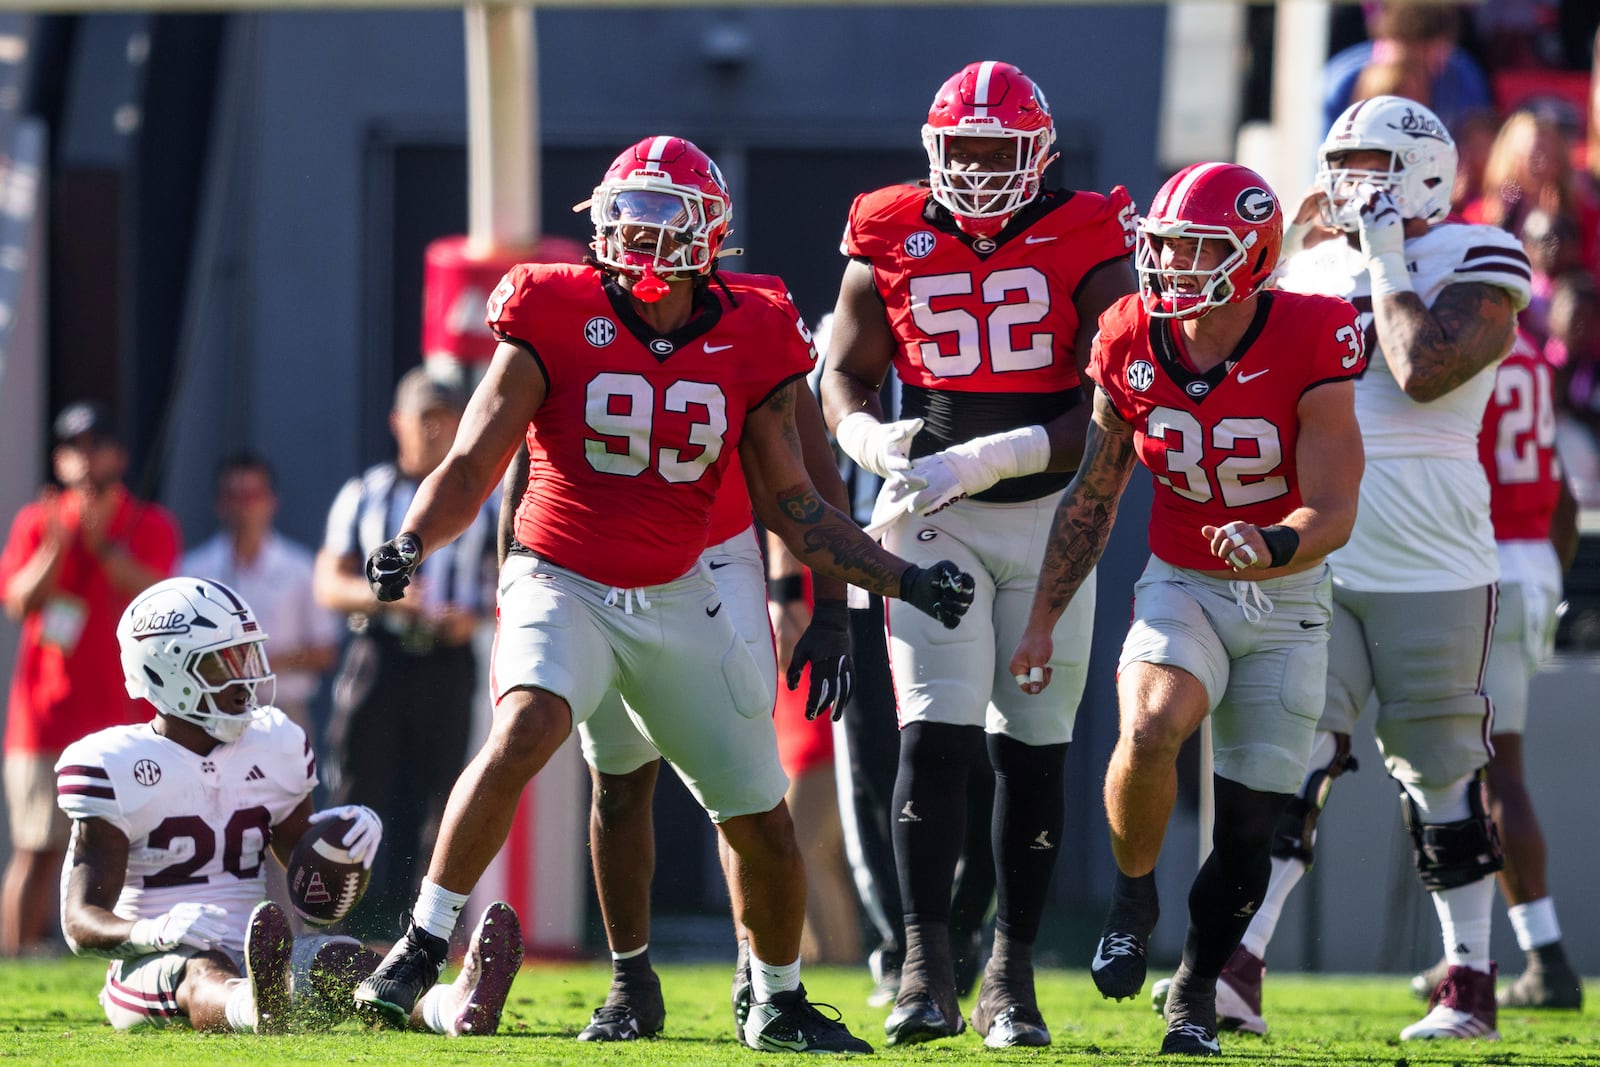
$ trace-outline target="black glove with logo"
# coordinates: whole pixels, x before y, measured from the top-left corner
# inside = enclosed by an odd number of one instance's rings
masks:
[[[370,554],[365,565],[365,574],[377,599],[386,603],[401,599],[422,554],[422,544],[416,534],[405,532],[381,545]]]
[[[798,685],[804,668],[810,664],[810,677],[805,711],[807,720],[813,720],[831,708],[834,722],[840,718],[853,689],[853,667],[847,605],[843,600],[826,600],[815,603],[811,623],[795,643],[786,679],[788,688],[793,691]]]
[[[948,629],[954,629],[973,602],[975,590],[975,580],[950,561],[941,561],[926,569],[911,564],[901,577],[900,599],[933,617]]]

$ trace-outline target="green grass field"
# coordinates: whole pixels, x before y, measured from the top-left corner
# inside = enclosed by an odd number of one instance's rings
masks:
[[[720,965],[660,966],[668,1007],[667,1037],[637,1044],[589,1045],[572,1040],[606,992],[610,970],[598,964],[530,966],[519,976],[498,1036],[453,1041],[424,1034],[367,1032],[350,1022],[331,1032],[285,1036],[201,1035],[182,1029],[117,1034],[106,1025],[95,998],[104,968],[96,960],[0,963],[0,1062],[108,1067],[114,1064],[225,1064],[358,1063],[477,1064],[518,1061],[546,1064],[667,1064],[706,1067],[780,1061],[785,1057],[756,1053],[733,1043],[728,1002],[728,969]],[[1273,974],[1267,979],[1269,1038],[1223,1035],[1223,1057],[1239,1063],[1320,1065],[1600,1065],[1600,1029],[1587,1014],[1507,1012],[1499,1019],[1504,1041],[1399,1044],[1397,1031],[1423,1013],[1401,977],[1329,977]],[[1157,1062],[1162,1026],[1146,1000],[1114,1004],[1101,999],[1084,971],[1044,971],[1039,982],[1040,1004],[1055,1036],[1052,1048],[987,1051],[971,1030],[956,1039],[904,1049],[882,1050],[882,1022],[888,1011],[865,1006],[870,984],[864,969],[811,968],[806,980],[813,999],[838,1004],[852,1030],[875,1044],[883,1061],[946,1065],[1010,1059],[1082,1064],[1147,1064]]]

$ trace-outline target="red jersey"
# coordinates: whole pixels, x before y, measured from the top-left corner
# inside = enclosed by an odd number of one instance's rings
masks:
[[[1519,331],[1510,354],[1502,361],[1496,371],[1494,388],[1485,410],[1479,440],[1480,459],[1488,476],[1490,487],[1490,510],[1496,540],[1547,540],[1550,522],[1560,494],[1562,474],[1555,448],[1556,422],[1554,409],[1551,368],[1525,334]]]
[[[1191,370],[1174,320],[1150,318],[1137,294],[1122,298],[1101,316],[1089,373],[1133,430],[1137,454],[1156,479],[1149,533],[1151,552],[1170,565],[1203,571],[1227,570],[1211,552],[1201,526],[1243,521],[1259,526],[1272,525],[1301,505],[1296,470],[1299,401],[1305,392],[1323,383],[1355,378],[1366,368],[1364,344],[1354,307],[1339,298],[1274,291],[1260,294],[1256,317],[1232,357],[1203,374]]]
[[[115,631],[119,617],[131,598],[114,587],[97,559],[74,536],[58,570],[55,593],[22,620],[16,667],[12,676],[4,743],[7,753],[57,753],[73,742],[107,727],[148,720],[149,705],[127,696]],[[106,531],[106,543],[121,544],[134,559],[163,577],[170,576],[180,550],[176,523],[166,510],[124,494]],[[0,558],[0,588],[7,584],[34,555],[42,540],[49,508],[55,508],[70,537],[78,527],[77,498],[66,492],[52,503],[35,502],[19,510]]]
[[[716,284],[701,289],[693,318],[674,333],[658,334],[635,313],[627,293],[592,267],[562,264],[520,264],[508,273],[489,301],[488,323],[499,337],[525,348],[536,359],[547,382],[547,395],[527,433],[531,477],[515,518],[517,539],[534,552],[595,581],[626,588],[668,583],[689,571],[709,541],[713,501],[734,466],[746,416],[784,385],[807,374],[816,358],[809,336],[780,279],[761,275],[720,274],[733,299]]]
[[[1134,244],[1133,203],[1120,185],[1108,197],[1088,192],[1046,191],[1017,214],[996,239],[973,239],[961,233],[950,214],[933,202],[926,188],[900,184],[860,195],[853,203],[841,249],[846,255],[868,260],[898,345],[893,364],[903,385],[961,392],[1006,393],[1057,392],[1080,384],[1073,346],[1080,325],[1073,297],[1084,278],[1102,264],[1127,257]]]
[[[720,544],[743,532],[753,521],[753,508],[737,453],[724,474],[721,487],[713,503],[707,540],[707,546]]]

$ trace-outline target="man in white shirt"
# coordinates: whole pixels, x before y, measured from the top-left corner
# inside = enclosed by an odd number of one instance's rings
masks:
[[[273,642],[277,679],[274,703],[312,737],[307,708],[323,675],[336,661],[341,631],[338,617],[317,605],[312,596],[313,551],[281,535],[272,527],[278,506],[273,470],[264,458],[250,453],[239,453],[224,460],[219,467],[216,485],[216,508],[220,532],[183,556],[180,573],[217,580],[237,591],[256,611]]]

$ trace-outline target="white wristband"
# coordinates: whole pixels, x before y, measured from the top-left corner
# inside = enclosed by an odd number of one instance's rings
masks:
[[[1403,252],[1392,252],[1368,258],[1368,269],[1374,301],[1382,296],[1403,292],[1415,292]]]
[[[887,478],[890,473],[882,468],[882,463],[868,446],[872,438],[882,424],[879,420],[865,412],[857,411],[845,416],[835,428],[835,438],[843,452],[861,467],[882,478]]]
[[[149,954],[163,949],[159,942],[158,932],[161,919],[142,919],[135,922],[130,931],[127,942],[129,946],[137,950],[139,954]]]
[[[1051,446],[1048,433],[1043,426],[1036,425],[983,437],[982,457],[991,464],[1001,480],[1040,473],[1048,468],[1051,455]]]

